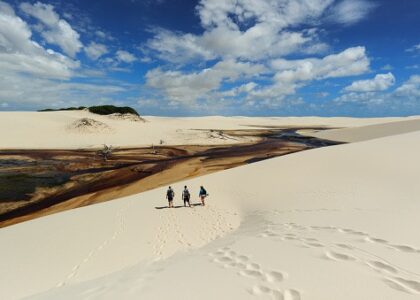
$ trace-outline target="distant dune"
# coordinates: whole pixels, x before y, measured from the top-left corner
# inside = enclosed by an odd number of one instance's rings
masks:
[[[266,118],[238,117],[197,117],[183,118],[142,116],[147,122],[138,122],[132,119],[114,115],[103,116],[83,111],[58,111],[56,112],[0,112],[0,149],[55,149],[59,148],[70,149],[102,147],[103,143],[121,147],[134,146],[145,146],[156,145],[163,142],[167,145],[192,144],[209,144],[232,143],[232,141],[214,138],[208,138],[210,129],[214,130],[223,129],[240,129],[255,128],[255,126],[314,126],[341,127],[352,127],[404,120],[404,118],[368,119],[346,118],[292,117],[285,118],[279,117]],[[83,124],[83,120],[89,120],[88,124]],[[244,142],[240,140],[236,142]]]
[[[394,135],[402,134],[420,130],[420,117],[416,117],[408,120],[400,121],[390,122],[351,128],[336,129],[319,132],[312,135],[320,138],[344,142],[357,142],[362,141]]]

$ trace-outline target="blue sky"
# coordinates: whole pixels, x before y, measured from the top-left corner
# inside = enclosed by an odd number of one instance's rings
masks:
[[[411,0],[203,0],[196,1],[178,0],[26,1],[0,1],[0,110],[31,110],[72,106],[108,104],[133,106],[143,115],[170,115],[174,116],[219,115],[280,116],[288,115],[353,116],[392,116],[420,114],[420,2]]]

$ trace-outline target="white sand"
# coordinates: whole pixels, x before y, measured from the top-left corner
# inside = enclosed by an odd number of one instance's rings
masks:
[[[383,123],[363,126],[359,126],[347,128],[335,129],[320,131],[315,134],[310,134],[320,138],[338,141],[347,142],[356,142],[369,140],[388,136],[395,135],[412,132],[420,130],[420,118],[414,117],[406,120],[400,121]]]
[[[0,229],[0,299],[19,299],[25,297],[32,299],[286,299],[418,299],[420,295],[420,224],[419,177],[420,131],[357,143],[312,150],[269,160],[201,177],[173,185],[177,191],[176,204],[181,204],[180,195],[182,185],[187,184],[195,197],[200,184],[204,184],[210,194],[207,207],[164,209],[154,208],[167,205],[164,199],[165,189],[158,189],[114,201],[74,210]]]
[[[127,120],[116,120],[106,116],[102,116],[83,111],[64,111],[60,112],[0,112],[0,149],[23,148],[27,149],[76,148],[90,148],[101,147],[104,143],[119,147],[126,146],[145,146],[158,145],[162,139],[166,145],[187,144],[214,144],[243,142],[243,140],[221,137],[208,131],[212,129],[245,129],[255,125],[264,126],[315,126],[346,127],[361,126],[386,122],[400,121],[406,118],[388,118],[384,119],[378,118],[367,119],[347,118],[322,118],[314,117],[296,118],[292,117],[288,118],[210,117],[194,118],[155,117],[145,116],[146,122],[131,122]],[[92,119],[104,125],[84,130],[76,129],[72,130],[68,127],[84,118]]]

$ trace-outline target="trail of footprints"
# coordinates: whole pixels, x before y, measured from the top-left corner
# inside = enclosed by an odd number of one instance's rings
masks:
[[[157,241],[157,242],[154,243],[154,247],[153,249],[154,253],[158,258],[159,259],[162,257],[163,253],[163,248],[165,247],[168,236],[169,236],[168,229],[170,225],[170,221],[169,221],[168,217],[164,217],[160,214],[160,224],[158,228],[156,237]]]
[[[249,288],[248,292],[256,296],[271,296],[272,299],[279,300],[301,300],[301,294],[298,290],[292,289],[279,289],[279,284],[286,280],[289,276],[286,272],[275,270],[267,270],[262,268],[261,265],[254,261],[248,256],[239,254],[228,247],[224,247],[209,255],[212,257],[212,261],[225,268],[231,269],[237,273],[241,277],[253,279],[255,284]]]
[[[180,224],[182,224],[180,218],[175,211],[170,210],[165,214],[160,214],[160,224],[157,231],[156,240],[154,244],[153,252],[160,260],[163,256],[165,247],[169,240],[175,239],[175,242],[187,248],[193,246],[194,237],[197,236],[205,243],[211,241],[220,236],[234,229],[232,225],[223,214],[230,212],[224,211],[220,211],[207,205],[204,209],[200,207],[199,209],[191,208],[186,210],[190,216],[197,218],[197,222],[193,222],[195,225],[193,236],[190,236],[191,233],[184,233],[184,231]]]
[[[406,255],[416,255],[420,254],[420,249],[412,246],[395,244],[383,239],[372,236],[367,233],[347,228],[343,228],[331,226],[304,226],[293,223],[286,223],[282,224],[269,224],[266,230],[259,234],[259,237],[272,239],[276,241],[284,241],[294,243],[300,247],[323,250],[324,257],[330,260],[338,262],[348,262],[361,264],[373,271],[381,276],[381,280],[390,287],[396,290],[412,294],[420,294],[420,274],[405,269],[392,263],[387,260],[360,248],[354,242],[361,244],[366,243],[374,243],[379,247],[384,247],[392,251],[398,251]],[[315,233],[321,231],[325,234],[330,234],[334,242],[324,242],[312,237],[308,236],[311,232]],[[344,239],[346,242],[339,242]]]
[[[115,229],[111,237],[105,240],[97,247],[93,249],[88,253],[84,259],[74,266],[70,272],[63,281],[60,282],[55,286],[60,287],[65,286],[68,282],[70,280],[77,277],[82,266],[90,261],[96,254],[104,249],[111,241],[115,240],[124,232],[126,227],[125,222],[124,212],[128,210],[132,204],[132,202],[129,202],[117,212],[116,217],[116,224]]]

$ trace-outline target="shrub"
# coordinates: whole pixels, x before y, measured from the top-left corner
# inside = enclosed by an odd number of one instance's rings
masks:
[[[96,114],[103,115],[107,115],[115,113],[126,114],[133,114],[138,116],[139,115],[136,110],[130,107],[118,107],[111,105],[105,105],[101,106],[93,106],[88,108],[89,111]]]
[[[130,107],[119,107],[112,105],[104,105],[100,106],[93,106],[88,108],[84,106],[55,109],[43,109],[38,111],[40,112],[61,111],[66,111],[83,110],[87,108],[89,112],[101,115],[107,115],[116,113],[125,114],[131,114],[139,116],[139,115],[136,110]]]

